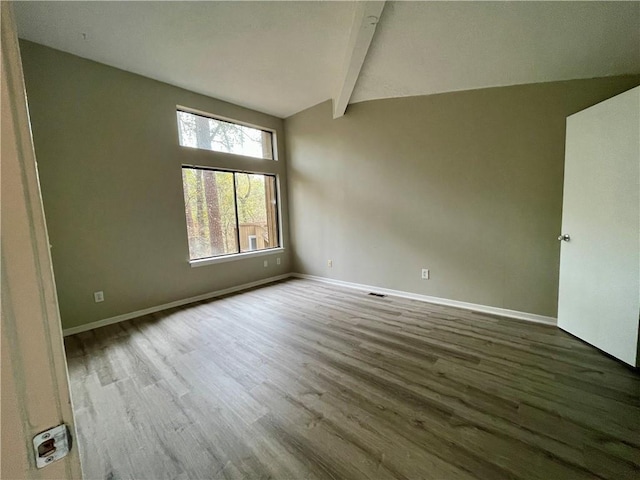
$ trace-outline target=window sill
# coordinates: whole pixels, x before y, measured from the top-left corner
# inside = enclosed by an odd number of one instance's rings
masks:
[[[268,255],[280,254],[284,253],[284,248],[278,247],[264,250],[241,253],[201,259],[189,261],[190,266],[193,268],[215,264],[222,263]]]

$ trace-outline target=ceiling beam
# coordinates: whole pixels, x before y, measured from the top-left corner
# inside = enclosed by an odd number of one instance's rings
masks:
[[[339,118],[344,115],[372,40],[379,20],[385,5],[385,1],[359,1],[356,5],[356,9],[343,65],[342,74],[333,103],[333,119]]]

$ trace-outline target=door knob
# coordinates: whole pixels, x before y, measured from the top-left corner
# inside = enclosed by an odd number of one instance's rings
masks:
[[[569,242],[570,240],[570,235],[568,234],[562,234],[564,235],[560,235],[558,238],[559,241],[564,241]]]

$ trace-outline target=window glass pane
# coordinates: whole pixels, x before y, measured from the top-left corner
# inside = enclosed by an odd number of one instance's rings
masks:
[[[233,186],[233,173],[191,168],[183,168],[183,184],[189,244],[189,252],[191,260],[234,253],[238,253],[235,216],[235,204]]]
[[[275,177],[268,175],[241,173],[236,173],[236,196],[238,207],[239,235],[241,252],[279,247],[279,237],[278,233]]]
[[[190,147],[267,159],[273,159],[272,138],[272,133],[262,130],[178,110],[178,125],[180,145]]]

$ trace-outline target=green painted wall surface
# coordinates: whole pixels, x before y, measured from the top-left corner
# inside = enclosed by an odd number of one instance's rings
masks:
[[[561,224],[565,131],[565,117],[640,84],[640,75],[487,89],[428,96],[371,101],[350,105],[345,116],[333,121],[329,101],[285,119],[287,149],[289,153],[288,170],[292,243],[295,249],[293,269],[299,272],[399,290],[554,317],[557,313],[559,246],[557,239]],[[422,267],[430,268],[431,280],[420,280]],[[327,266],[327,259],[333,260],[333,269]]]
[[[278,173],[281,185],[284,240],[288,248],[287,191],[282,120],[32,43],[23,41],[21,45],[33,134],[49,234],[63,327],[67,328],[290,272],[289,249],[280,254],[282,265],[276,265],[275,254],[191,269],[189,262],[180,165],[189,164]],[[279,162],[256,160],[179,147],[177,135],[176,104],[274,129],[279,140]],[[94,304],[93,291],[104,290],[105,302]],[[262,266],[265,259],[269,260],[269,267]]]

